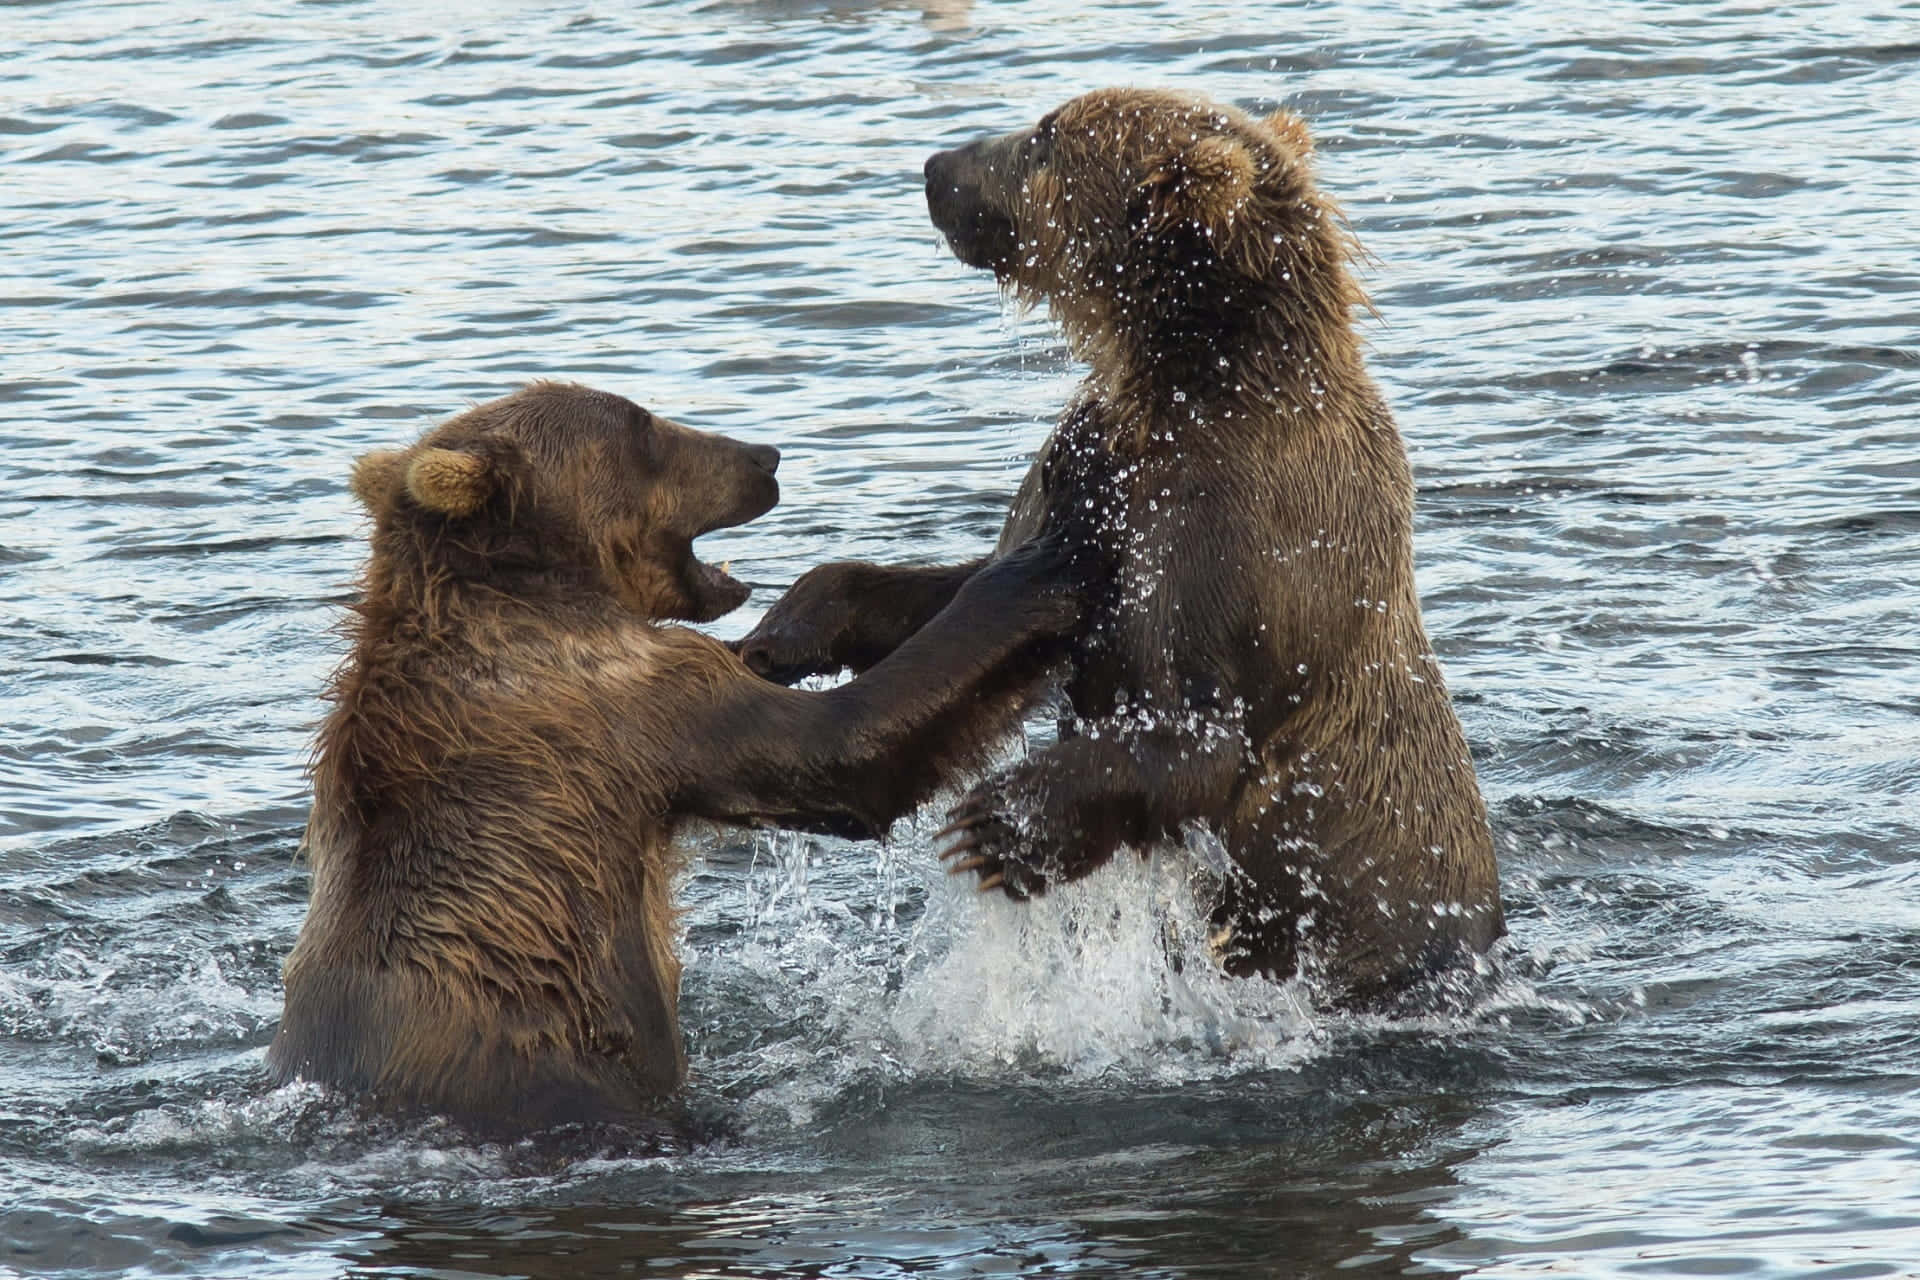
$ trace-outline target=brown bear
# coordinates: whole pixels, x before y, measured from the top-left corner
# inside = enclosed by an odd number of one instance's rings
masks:
[[[1334,1001],[1368,1001],[1489,945],[1504,931],[1491,836],[1468,749],[1425,633],[1412,570],[1410,465],[1389,409],[1364,367],[1352,313],[1366,301],[1349,268],[1356,247],[1338,210],[1313,182],[1308,129],[1286,111],[1261,119],[1188,95],[1116,88],[1073,99],[1029,128],[933,155],[925,168],[930,215],[962,262],[991,271],[1022,300],[1045,300],[1089,373],[1020,487],[1000,549],[1043,529],[1101,544],[1117,557],[1076,641],[1067,693],[1072,713],[1057,744],[974,789],[955,811],[946,855],[1017,898],[1090,872],[1124,846],[1143,848],[1197,822],[1219,837],[1234,864],[1218,888],[1215,941],[1229,972],[1318,976]],[[979,563],[898,570],[854,562],[822,566],[800,579],[742,645],[750,666],[778,677],[879,661],[906,637],[959,624],[965,613],[942,610]]]
[[[976,574],[952,599],[957,623],[908,642],[864,677],[825,693],[790,690],[757,678],[721,642],[663,619],[711,620],[742,602],[749,589],[693,556],[694,538],[756,518],[777,501],[777,451],[687,429],[608,392],[544,382],[453,417],[404,451],[370,453],[355,466],[352,489],[373,516],[371,554],[348,626],[352,653],[335,676],[312,767],[314,801],[304,846],[312,865],[311,909],[285,967],[285,1012],[267,1059],[277,1079],[311,1078],[365,1094],[395,1109],[431,1109],[486,1128],[523,1129],[570,1121],[636,1121],[684,1079],[673,902],[674,832],[688,819],[779,824],[872,838],[1017,719],[1021,691],[1062,654],[1082,610],[1063,555],[1038,545]]]

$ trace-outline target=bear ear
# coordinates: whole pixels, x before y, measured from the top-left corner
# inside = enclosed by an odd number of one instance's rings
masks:
[[[402,482],[401,451],[375,450],[361,456],[354,464],[349,477],[349,490],[368,513],[376,515],[392,507]]]
[[[495,490],[497,477],[492,461],[481,454],[436,447],[426,447],[418,451],[406,469],[406,491],[421,506],[447,516],[468,517],[481,509]]]
[[[1144,203],[1148,230],[1161,231],[1182,223],[1196,224],[1219,244],[1231,232],[1235,219],[1252,196],[1257,175],[1256,161],[1243,143],[1231,137],[1209,136],[1200,138],[1161,162],[1142,182],[1136,194]]]
[[[1309,159],[1314,155],[1315,145],[1310,129],[1303,118],[1284,108],[1274,112],[1265,119],[1266,124],[1282,142],[1294,151],[1300,159]]]

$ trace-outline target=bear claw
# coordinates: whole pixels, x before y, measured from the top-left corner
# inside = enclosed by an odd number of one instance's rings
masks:
[[[977,834],[968,834],[940,852],[939,857],[944,861],[958,856],[980,847],[982,841]]]

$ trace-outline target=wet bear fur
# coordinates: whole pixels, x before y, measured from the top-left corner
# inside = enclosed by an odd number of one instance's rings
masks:
[[[373,517],[371,551],[313,763],[313,807],[304,845],[312,870],[310,911],[285,967],[285,1014],[267,1059],[277,1079],[311,1078],[362,1094],[393,1110],[436,1110],[483,1129],[524,1130],[571,1121],[641,1122],[686,1074],[676,1010],[675,831],[689,819],[772,823],[871,838],[988,746],[1079,620],[1077,598],[1042,552],[1016,556],[1010,573],[984,573],[958,594],[952,639],[905,645],[866,677],[823,694],[790,690],[757,678],[722,643],[666,619],[709,621],[742,602],[748,588],[692,555],[699,534],[755,518],[777,501],[776,451],[686,429],[615,395],[544,382],[453,417],[406,450],[370,454],[357,463],[351,487]]]
[[[1503,931],[1495,857],[1469,751],[1424,629],[1413,576],[1411,471],[1393,417],[1364,366],[1353,313],[1366,302],[1349,268],[1356,248],[1337,210],[1313,182],[1308,129],[1286,111],[1261,119],[1187,95],[1115,88],[1074,99],[1029,128],[934,155],[925,167],[930,214],[962,262],[992,271],[1020,299],[1046,303],[1089,372],[1013,501],[1002,550],[1048,526],[1104,544],[1116,566],[1076,641],[1061,741],[972,791],[953,815],[953,864],[1018,898],[1090,872],[1123,847],[1143,849],[1196,823],[1217,837],[1231,862],[1216,888],[1215,945],[1231,973],[1315,977],[1332,1001],[1367,1002],[1487,948]],[[798,581],[742,646],[752,666],[779,677],[876,661],[940,609],[975,565],[895,569],[847,561],[820,567]]]

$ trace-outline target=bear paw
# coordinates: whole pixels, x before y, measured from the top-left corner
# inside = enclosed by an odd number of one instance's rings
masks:
[[[950,874],[978,873],[981,893],[999,888],[1011,899],[1022,902],[1045,891],[1048,879],[1018,828],[1000,811],[997,795],[983,784],[972,789],[949,814],[949,823],[934,835],[935,841],[951,840],[938,854]]]

